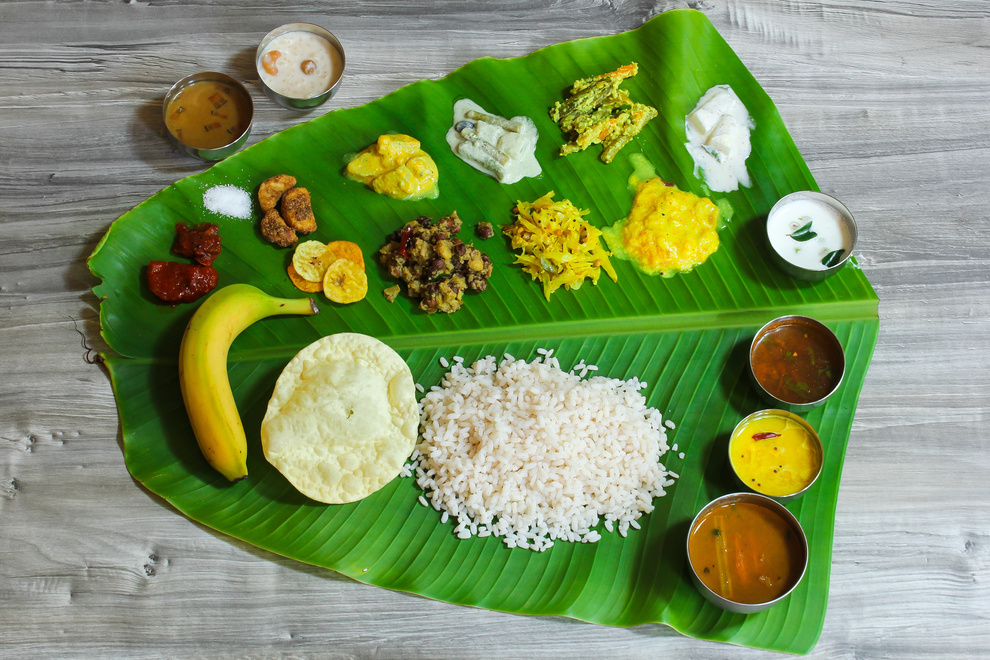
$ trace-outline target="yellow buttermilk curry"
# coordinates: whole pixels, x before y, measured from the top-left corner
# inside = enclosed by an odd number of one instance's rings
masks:
[[[714,592],[734,602],[752,604],[769,602],[787,593],[801,576],[805,562],[804,548],[795,530],[780,516],[766,507],[746,502],[719,505],[707,514],[690,535],[688,546],[690,560],[700,580]]]
[[[627,217],[603,231],[609,247],[617,257],[630,260],[639,268],[648,274],[669,277],[679,273],[688,272],[705,261],[720,246],[717,228],[720,210],[712,201],[681,190],[657,177],[652,177],[637,184],[632,210]]]
[[[397,134],[387,134],[379,137],[377,141],[362,151],[347,164],[345,171],[348,177],[363,182],[377,193],[398,199],[417,199],[437,196],[438,169],[432,158],[422,149],[419,141],[407,135]]]
[[[819,445],[808,430],[796,421],[780,415],[770,413],[752,418],[733,433],[729,446],[730,461],[737,475],[750,488],[760,493],[771,496],[787,496],[800,492],[814,481],[821,469],[822,457]]]

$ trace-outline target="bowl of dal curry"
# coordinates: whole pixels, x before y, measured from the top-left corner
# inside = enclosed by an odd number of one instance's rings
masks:
[[[823,445],[816,431],[807,421],[795,414],[784,410],[770,409],[752,413],[739,422],[731,434],[728,447],[730,463],[737,478],[746,488],[784,503],[802,496],[811,488],[821,473],[824,461]]]
[[[687,541],[688,562],[692,580],[699,591],[709,602],[728,611],[747,614],[764,610],[784,600],[800,583],[807,569],[809,552],[807,538],[798,520],[783,505],[768,497],[754,493],[733,493],[717,498],[705,506],[697,515],[690,526]]]

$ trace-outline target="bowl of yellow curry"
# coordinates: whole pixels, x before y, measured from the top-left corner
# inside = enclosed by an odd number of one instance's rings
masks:
[[[737,478],[746,488],[781,502],[788,502],[805,494],[819,478],[823,464],[823,445],[815,429],[805,420],[792,412],[778,409],[768,409],[752,413],[739,422],[731,434],[728,447],[730,463]]]
[[[800,523],[782,504],[766,496],[754,493],[733,493],[714,499],[699,512],[690,526],[687,541],[688,564],[692,579],[697,589],[707,600],[725,610],[746,614],[758,612],[779,603],[793,592],[803,579],[808,563],[808,541]]]

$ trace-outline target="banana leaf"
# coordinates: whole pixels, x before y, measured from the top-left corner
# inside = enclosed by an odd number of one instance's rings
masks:
[[[661,623],[694,637],[795,653],[809,652],[820,635],[826,611],[837,491],[855,409],[878,335],[877,296],[854,260],[825,281],[813,284],[793,280],[770,265],[761,230],[771,205],[787,192],[818,188],[770,99],[702,13],[681,9],[659,15],[633,32],[554,45],[518,59],[477,59],[439,81],[419,81],[362,107],[340,109],[282,132],[161,191],[114,222],[90,258],[104,337],[114,353],[104,356],[118,404],[127,466],[133,476],[191,519],[278,554],[334,570],[361,582],[459,604],[530,615],[559,615],[615,627]],[[398,478],[362,502],[336,506],[318,504],[297,493],[262,456],[258,429],[277,376],[296,351],[323,335],[344,331],[372,334],[397,350],[426,389],[442,379],[441,357],[534,356],[537,348],[552,348],[565,369],[582,359],[610,377],[645,379],[648,403],[677,424],[667,437],[679,446],[664,461],[681,478],[626,537],[606,531],[598,544],[559,543],[544,553],[508,548],[494,537],[459,540],[433,509],[420,506],[414,480]],[[507,224],[516,200],[534,200],[550,190],[589,211],[588,220],[601,227],[625,217],[631,206],[629,155],[641,152],[665,179],[701,195],[705,192],[684,146],[684,117],[708,87],[729,83],[756,120],[749,168],[754,185],[723,196],[736,211],[714,256],[692,272],[667,279],[642,274],[623,261],[614,261],[620,279],[544,297],[540,286],[512,264],[514,256],[501,236],[475,244],[491,257],[495,269],[486,292],[469,295],[458,313],[427,315],[403,295],[390,304],[379,292],[394,283],[372,257],[390,232],[422,214],[438,219],[456,209],[468,233],[477,221]],[[754,330],[775,316],[793,313],[815,316],[835,331],[847,353],[847,374],[837,394],[806,416],[826,445],[824,472],[809,494],[787,506],[803,524],[810,544],[810,568],[796,591],[779,605],[752,615],[730,614],[706,602],[689,581],[685,549],[687,526],[701,506],[736,488],[725,456],[728,435],[741,417],[763,406],[747,379],[746,354]],[[247,329],[230,347],[229,375],[249,439],[249,479],[232,485],[209,467],[198,450],[179,395],[177,354],[182,332],[196,305],[163,306],[147,291],[142,270],[152,259],[168,259],[176,221],[213,221],[219,223],[224,249],[216,263],[222,285],[245,281],[282,297],[299,296],[284,273],[290,256],[262,240],[255,221],[224,218],[205,212],[201,195],[211,186],[228,183],[253,192],[263,179],[278,173],[291,173],[310,190],[320,227],[314,238],[354,240],[368,257],[369,296],[358,304],[339,306],[322,299],[317,317],[268,319]],[[563,158],[557,152],[564,139],[546,111],[579,78],[609,71],[636,60],[641,73],[623,84],[635,100],[656,106],[660,115],[607,166],[599,161],[595,148]],[[444,140],[455,100],[466,97],[503,116],[528,115],[541,131],[536,155],[545,169],[540,177],[504,186],[472,169],[451,153]],[[387,131],[412,134],[435,159],[441,172],[439,198],[414,201],[390,200],[341,175],[346,159]]]

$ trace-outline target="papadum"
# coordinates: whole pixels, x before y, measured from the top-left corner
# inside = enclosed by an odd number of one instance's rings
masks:
[[[287,365],[277,381],[261,427],[262,446],[266,457],[302,494],[321,502],[335,504],[357,501],[377,491],[398,475],[414,448],[418,435],[419,413],[412,374],[407,364],[394,350],[375,338],[357,333],[339,333],[322,338],[301,350]]]

